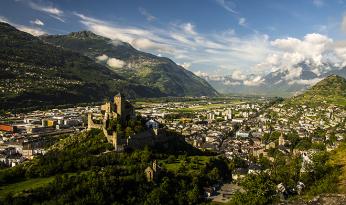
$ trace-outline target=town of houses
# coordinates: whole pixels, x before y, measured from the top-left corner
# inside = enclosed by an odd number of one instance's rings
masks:
[[[263,98],[256,98],[256,100],[226,101],[218,100],[218,101],[206,99],[194,102],[171,102],[141,103],[135,104],[136,112],[147,120],[146,125],[153,128],[163,127],[181,134],[188,143],[201,150],[211,150],[230,159],[237,157],[247,162],[246,168],[238,166],[232,175],[233,181],[244,177],[250,173],[256,173],[264,169],[250,158],[262,156],[272,161],[275,159],[269,153],[271,149],[277,149],[284,155],[301,155],[305,166],[311,161],[310,156],[319,150],[313,149],[304,150],[290,149],[290,141],[283,137],[292,132],[296,132],[301,139],[308,138],[314,143],[319,143],[324,145],[327,151],[334,150],[346,136],[345,120],[346,116],[346,109],[335,106],[324,106],[310,107],[306,106],[294,107],[278,103],[271,105],[271,99]],[[5,166],[14,166],[26,160],[30,160],[36,155],[44,154],[49,140],[56,136],[84,131],[87,125],[86,120],[88,112],[100,112],[100,106],[88,106],[63,109],[54,109],[46,111],[35,111],[30,113],[13,115],[0,119],[0,159],[0,163]],[[280,134],[278,139],[270,141],[264,139],[264,135],[269,135],[275,132]],[[313,135],[316,130],[322,130],[326,133],[324,139]]]
[[[72,134],[84,130],[86,125],[86,116],[88,112],[100,109],[97,105],[96,107],[76,107],[64,109],[53,109],[45,111],[35,111],[24,114],[9,114],[5,116],[0,116],[0,165],[9,167],[14,166],[26,160],[30,160],[36,155],[44,154],[47,150],[45,148],[53,142],[55,138],[64,135]]]
[[[291,149],[290,144],[292,143],[284,137],[291,132],[296,132],[300,139],[311,139],[312,143],[322,144],[328,152],[334,149],[346,138],[346,110],[342,107],[321,105],[316,107],[311,107],[304,105],[300,107],[292,107],[277,103],[272,106],[268,106],[270,102],[264,98],[256,101],[250,102],[230,103],[228,106],[212,107],[209,110],[207,105],[202,109],[194,109],[202,106],[198,103],[172,103],[150,104],[141,105],[138,111],[142,116],[149,117],[184,136],[185,140],[197,148],[204,150],[212,150],[230,159],[238,157],[248,162],[246,168],[240,167],[236,169],[232,176],[234,180],[244,177],[248,174],[264,171],[262,167],[251,160],[254,157],[265,157],[271,161],[275,160],[269,153],[271,149],[276,149],[286,156],[295,156],[300,155],[302,158],[302,172],[306,171],[304,169],[311,161],[311,156],[319,150],[313,148],[305,149]],[[279,135],[278,139],[270,141],[265,140],[263,136],[271,134],[275,132]],[[315,130],[321,130],[325,132],[325,137],[314,136]],[[183,113],[186,109],[190,109],[187,113]],[[335,140],[330,140],[333,135]],[[299,186],[303,186],[297,182]]]

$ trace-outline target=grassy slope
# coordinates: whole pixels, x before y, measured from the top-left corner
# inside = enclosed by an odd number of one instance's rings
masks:
[[[293,98],[289,101],[289,103],[294,104],[317,104],[321,103],[328,104],[332,104],[340,106],[346,106],[346,80],[340,76],[332,75],[319,82],[304,93],[303,94]]]
[[[346,194],[346,145],[344,142],[335,152],[332,156],[330,163],[337,166],[340,166],[342,171],[341,175],[339,177],[338,191],[341,193]]]
[[[210,160],[213,157],[209,156],[191,156],[187,159],[191,162],[186,163],[185,165],[190,173],[196,171],[194,170],[198,170],[197,167],[201,166],[205,166]],[[176,159],[174,163],[168,163],[168,162],[163,160],[159,162],[163,165],[164,169],[165,168],[169,171],[174,172],[178,172],[178,171],[181,166],[183,162],[181,159]],[[193,157],[198,159],[198,164],[196,164],[196,169],[190,169],[188,168],[190,164],[194,164],[191,161],[191,160]]]
[[[6,197],[5,196],[9,193],[20,193],[26,190],[34,189],[45,186],[46,185],[53,181],[54,177],[55,176],[50,176],[52,177],[40,178],[36,178],[30,179],[23,181],[11,184],[6,185],[4,186],[0,186],[0,198]]]
[[[24,180],[19,182],[8,184],[1,186],[0,187],[0,198],[6,197],[5,196],[9,193],[14,193],[19,194],[17,193],[22,193],[28,190],[31,190],[46,186],[47,185],[52,182],[56,176],[49,176],[51,177],[46,177],[32,178]],[[64,173],[67,174],[69,176],[75,176],[78,174],[76,173]]]

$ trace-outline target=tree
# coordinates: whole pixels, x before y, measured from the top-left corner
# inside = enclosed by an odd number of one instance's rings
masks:
[[[208,174],[209,179],[212,181],[216,181],[220,179],[221,178],[219,169],[216,167],[214,167]]]
[[[126,127],[125,132],[125,136],[128,137],[134,135],[134,132],[131,127]]]
[[[187,194],[188,200],[190,205],[191,204],[196,204],[198,201],[200,194],[199,189],[197,185],[194,185],[193,189],[188,191]]]
[[[261,172],[263,173],[261,173],[257,175],[251,174],[246,177],[245,178],[241,183],[241,184],[244,188],[246,191],[246,193],[237,192],[233,198],[231,202],[231,204],[242,204],[257,205],[272,204],[276,199],[276,185],[270,180],[270,176],[268,174]]]

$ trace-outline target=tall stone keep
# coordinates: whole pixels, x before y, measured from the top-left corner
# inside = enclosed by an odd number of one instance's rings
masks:
[[[123,113],[125,109],[125,104],[123,95],[120,93],[115,96],[114,97],[115,111],[119,116],[123,116]]]

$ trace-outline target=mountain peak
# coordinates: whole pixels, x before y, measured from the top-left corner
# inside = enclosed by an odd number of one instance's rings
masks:
[[[85,39],[107,39],[107,38],[100,36],[90,31],[84,30],[86,31],[72,32],[68,35],[68,36],[76,38]]]

